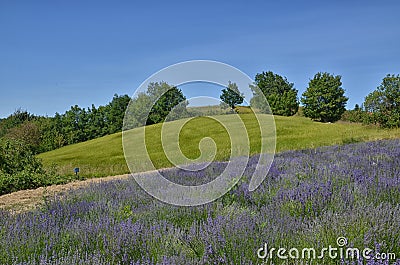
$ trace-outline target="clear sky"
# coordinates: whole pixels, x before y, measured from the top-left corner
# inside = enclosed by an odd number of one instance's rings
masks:
[[[6,117],[19,107],[35,114],[53,116],[55,112],[63,113],[73,104],[88,108],[93,102],[96,106],[107,104],[115,93],[132,95],[137,87],[150,75],[166,66],[186,60],[205,59],[220,61],[235,66],[253,78],[256,73],[269,70],[287,77],[290,82],[294,82],[300,96],[307,86],[309,80],[317,71],[325,71],[342,76],[343,87],[349,99],[348,108],[353,108],[356,103],[361,104],[365,96],[377,87],[387,73],[400,73],[400,1],[206,1],[36,1],[0,0],[0,117]]]

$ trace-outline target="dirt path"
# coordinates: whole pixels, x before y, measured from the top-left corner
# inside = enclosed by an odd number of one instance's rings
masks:
[[[10,210],[14,212],[20,212],[29,210],[34,208],[43,203],[45,197],[49,196],[53,196],[55,194],[62,194],[72,189],[76,189],[85,186],[89,184],[103,181],[107,181],[119,179],[126,179],[131,175],[126,174],[124,175],[113,176],[101,178],[95,178],[82,181],[76,181],[61,185],[54,185],[46,187],[42,187],[35,189],[18,191],[13,193],[0,196],[0,209]]]

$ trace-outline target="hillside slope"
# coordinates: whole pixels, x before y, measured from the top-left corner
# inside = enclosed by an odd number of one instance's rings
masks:
[[[386,130],[358,124],[340,123],[327,124],[315,122],[303,117],[287,117],[275,116],[277,142],[276,151],[293,150],[329,145],[394,138],[400,138],[400,129]],[[122,132],[82,143],[72,145],[38,155],[43,161],[46,167],[57,165],[56,169],[62,175],[72,175],[74,167],[79,167],[83,177],[98,177],[129,173],[124,157],[122,143]],[[188,157],[195,158],[200,155],[198,147],[199,140],[207,136],[213,138],[218,148],[216,160],[224,160],[229,158],[230,148],[229,137],[223,127],[210,118],[198,117],[185,124],[180,134],[180,145],[183,153]],[[146,141],[151,159],[158,168],[171,166],[163,151],[160,137],[161,123],[146,127]],[[240,115],[244,121],[251,140],[251,154],[258,153],[260,149],[258,125],[253,115]],[[141,172],[140,161],[141,157],[138,157],[136,172]],[[132,134],[139,129],[133,129]]]

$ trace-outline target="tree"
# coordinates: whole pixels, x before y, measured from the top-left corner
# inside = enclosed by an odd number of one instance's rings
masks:
[[[319,71],[309,83],[308,87],[302,96],[301,101],[304,106],[304,115],[314,120],[319,120],[323,122],[334,122],[339,120],[346,109],[345,108],[348,98],[344,96],[345,90],[342,88],[341,75],[334,76],[328,73],[320,73]]]
[[[105,135],[109,132],[109,128],[107,123],[106,122],[106,109],[109,109],[104,106],[101,106],[97,109],[93,103],[90,109],[89,107],[87,112],[88,118],[88,124],[86,127],[86,133],[88,137],[88,139],[93,139],[104,136]],[[122,122],[122,117],[121,119],[121,124]],[[121,126],[120,131],[122,128]]]
[[[298,110],[299,104],[297,96],[298,91],[294,88],[294,84],[289,82],[286,78],[272,72],[273,71],[268,71],[256,75],[254,85],[258,86],[259,90],[254,89],[254,86],[249,86],[253,91],[254,96],[251,101],[251,105],[252,105],[256,108],[258,108],[265,112],[269,109],[264,102],[266,101],[262,99],[262,95],[259,95],[260,89],[267,101],[273,114],[276,115],[291,116],[295,114]]]
[[[63,126],[60,113],[56,113],[54,117],[41,117],[37,120],[40,130],[40,139],[41,137],[40,146],[38,152],[43,152],[53,150],[62,147],[66,143],[62,131]]]
[[[364,107],[366,111],[370,113],[370,118],[365,122],[370,123],[377,123],[384,127],[391,128],[396,127],[400,127],[400,76],[390,75],[388,74],[383,80],[376,90],[372,92],[365,98]]]
[[[0,137],[6,135],[9,130],[13,128],[17,127],[26,121],[29,121],[35,119],[36,117],[25,110],[20,109],[19,107],[15,112],[6,118],[1,120],[0,125]]]
[[[118,132],[122,130],[123,120],[125,113],[127,107],[130,101],[130,97],[128,95],[118,96],[118,94],[115,94],[112,100],[106,107],[106,118],[108,130],[108,134],[112,134]]]
[[[38,149],[41,142],[41,139],[39,127],[37,123],[37,122],[28,120],[16,127],[11,128],[5,136],[6,139],[10,139],[19,141],[26,145],[29,149],[30,148],[35,154]]]
[[[169,120],[187,117],[187,112],[186,108],[187,104],[186,98],[183,94],[181,90],[174,86],[172,86],[165,82],[151,82],[148,86],[146,91],[138,93],[134,99],[132,99],[128,106],[124,122],[124,130],[147,125],[163,122],[169,116]]]
[[[73,106],[63,114],[56,113],[54,117],[49,117],[35,116],[24,110],[19,109],[5,119],[0,119],[0,138],[19,141],[24,143],[29,146],[34,153],[38,153],[52,150],[63,146],[67,144],[72,144],[85,141],[106,135],[121,131],[126,108],[130,100],[129,95],[124,95],[120,96],[115,94],[111,102],[104,106],[95,107],[93,104],[91,108],[82,108],[77,105]]]
[[[240,92],[236,83],[232,83],[229,80],[227,88],[222,89],[222,93],[220,97],[221,101],[228,105],[233,111],[235,109],[235,105],[239,105],[239,104],[243,103],[244,99],[244,95],[241,93]]]
[[[85,131],[87,123],[87,119],[86,110],[81,108],[77,105],[71,106],[70,110],[66,111],[62,118],[63,124],[63,133],[66,137],[67,144],[72,144],[88,140],[87,136],[85,135]]]
[[[151,106],[152,103],[150,97],[144,92],[140,92],[129,104],[127,108],[127,112],[124,119],[124,125],[123,130],[126,130],[146,125],[147,119],[148,117],[147,106]]]
[[[146,123],[147,125],[156,123],[163,122],[174,107],[178,106],[180,110],[174,110],[175,114],[181,113],[181,117],[176,117],[176,119],[183,118],[186,112],[187,101],[181,90],[174,86],[169,85],[165,82],[156,83],[150,83],[147,90],[147,94],[150,98],[153,104]]]

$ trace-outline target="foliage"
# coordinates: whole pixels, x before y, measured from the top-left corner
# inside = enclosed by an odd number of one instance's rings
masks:
[[[277,155],[263,183],[253,192],[248,192],[248,180],[244,180],[217,201],[196,207],[175,207],[158,201],[147,194],[131,179],[94,183],[84,188],[71,191],[62,196],[48,199],[46,205],[30,212],[15,214],[0,211],[0,263],[17,265],[50,264],[244,264],[260,264],[265,261],[257,257],[257,250],[267,244],[269,248],[300,249],[315,248],[317,256],[330,246],[337,248],[337,237],[344,237],[348,240],[343,252],[348,248],[371,249],[376,253],[400,253],[400,160],[400,140],[391,140],[284,152]],[[176,183],[196,183],[200,180],[211,181],[225,169],[226,163],[214,162],[206,169],[195,172],[186,172],[177,168],[163,171],[162,175]],[[380,260],[345,257],[341,258],[338,250],[331,253],[338,254],[335,260],[327,254],[317,260],[319,264],[400,264],[400,259]],[[250,159],[244,175],[250,176],[258,160],[257,156]],[[267,261],[272,264],[282,264],[275,251],[273,258]],[[311,263],[313,260],[296,260],[289,258],[288,263]]]
[[[39,148],[41,140],[40,129],[38,123],[35,121],[30,121],[28,120],[16,127],[9,129],[7,133],[4,137],[7,139],[11,139],[19,141],[23,143],[35,152]]]
[[[38,118],[38,121],[40,129],[40,137],[41,135],[40,148],[38,153],[56,149],[61,147],[67,144],[65,138],[63,134],[63,127],[66,126],[62,119],[64,118],[59,114],[57,112],[53,118],[41,117]]]
[[[167,117],[170,113],[176,116],[173,117],[168,117],[172,120],[186,117],[186,108],[187,104],[186,98],[180,89],[174,86],[169,85],[165,82],[156,83],[150,83],[147,92],[153,104],[146,123],[147,125],[152,124],[163,122]]]
[[[346,110],[342,115],[341,120],[344,121],[356,123],[364,123],[368,118],[368,114],[367,112],[363,110],[364,109],[357,104],[356,104],[353,110]]]
[[[115,94],[112,100],[103,110],[97,110],[98,114],[101,114],[102,111],[105,113],[105,123],[108,127],[105,134],[112,134],[121,131],[123,124],[123,120],[127,106],[131,98],[127,95],[119,96]],[[92,132],[98,130],[102,124],[101,125],[101,115],[97,115],[100,117],[93,115],[95,120],[97,118],[97,123],[91,123],[92,127]],[[92,110],[93,108],[95,106],[92,106]]]
[[[126,107],[130,101],[130,97],[126,95],[120,96],[115,94],[111,102],[105,106],[101,106],[96,108],[93,104],[91,108],[82,108],[77,105],[71,106],[71,108],[63,114],[56,113],[54,117],[43,117],[32,115],[26,111],[18,110],[5,119],[0,120],[0,138],[12,139],[21,141],[30,148],[32,152],[39,153],[56,149],[66,145],[82,142],[100,137],[108,134],[112,134],[122,130],[122,125]]]
[[[234,110],[236,105],[238,105],[242,104],[244,100],[244,96],[242,92],[241,94],[236,83],[232,83],[229,81],[228,85],[226,88],[222,89],[222,93],[220,96],[221,101],[228,105],[231,109],[232,110]]]
[[[272,72],[273,71],[268,71],[256,75],[254,85],[258,87],[264,95],[267,100],[271,110],[274,115],[293,116],[298,110],[299,104],[297,96],[298,91],[294,88],[294,84],[289,82],[286,78]],[[254,96],[251,100],[251,104],[256,108],[263,110],[264,112],[268,110],[268,108],[262,99],[262,95],[259,95],[259,90],[255,90],[254,86],[250,86],[253,91]]]
[[[47,183],[46,175],[41,163],[33,154],[28,145],[23,142],[12,140],[0,140],[0,195],[18,190],[34,188],[46,185]]]
[[[364,122],[369,123],[375,123],[387,128],[400,127],[400,75],[387,75],[383,80],[380,86],[376,90],[371,93],[365,98],[364,107],[366,112],[370,113],[369,118]]]
[[[8,117],[0,120],[0,138],[7,134],[7,132],[11,129],[16,127],[22,124],[27,121],[32,121],[30,120],[34,119],[34,115],[31,114],[25,110],[23,110],[20,108]]]
[[[187,117],[188,113],[186,107],[188,104],[185,97],[180,89],[165,82],[153,82],[148,85],[146,92],[139,92],[136,96],[130,103],[127,109],[127,114],[124,123],[124,129],[129,129],[137,127],[159,123],[164,121],[167,117],[171,120]]]
[[[343,121],[355,123],[362,123],[365,118],[365,117],[367,114],[366,112],[359,110],[347,110],[342,114],[341,119]]]
[[[42,173],[41,165],[39,161],[35,157],[29,148],[22,142],[10,140],[2,140],[0,143],[0,169],[2,173],[11,174],[17,173],[24,170],[28,170],[35,173]]]
[[[302,95],[301,101],[304,106],[304,115],[314,120],[319,120],[323,122],[334,122],[339,120],[344,112],[348,98],[344,96],[345,91],[342,87],[341,76],[334,76],[328,73],[320,73],[319,71],[309,83],[307,90]]]
[[[123,129],[125,130],[127,129],[131,129],[136,127],[145,126],[149,115],[148,108],[147,106],[151,106],[152,104],[150,97],[144,92],[140,92],[129,104],[127,108],[126,115],[124,121],[124,125]]]

